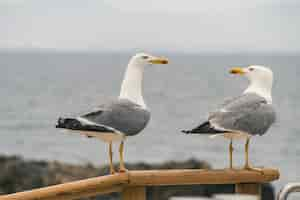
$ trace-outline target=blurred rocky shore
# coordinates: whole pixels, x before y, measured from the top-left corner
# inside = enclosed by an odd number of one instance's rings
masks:
[[[92,164],[80,165],[73,165],[55,161],[30,161],[24,160],[20,157],[16,156],[0,156],[0,190],[1,194],[5,194],[17,192],[73,181],[108,174],[109,170],[107,166],[99,168],[94,167]],[[147,199],[152,200],[167,200],[171,197],[178,196],[203,196],[208,197],[218,193],[234,193],[234,185],[194,185],[192,186],[180,186],[148,187],[147,190]],[[134,164],[127,163],[127,168],[130,169],[142,170],[157,169],[207,169],[211,168],[207,162],[190,159],[190,160],[179,162],[168,161],[160,164],[134,163]],[[275,199],[274,194],[274,190],[272,186],[266,183],[262,188],[263,200],[271,200]],[[120,199],[119,194],[111,194],[111,195],[95,197],[89,199],[104,200],[116,200]]]

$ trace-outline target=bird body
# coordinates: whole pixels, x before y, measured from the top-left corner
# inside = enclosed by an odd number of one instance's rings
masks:
[[[262,135],[266,133],[266,132],[275,121],[276,116],[275,111],[272,105],[267,103],[266,99],[254,93],[246,93],[242,95],[232,99],[223,104],[221,108],[211,113],[210,114],[208,120],[199,126],[189,131],[186,131],[186,133],[213,134],[234,133],[234,132],[243,134],[243,132],[246,137],[246,134],[253,135]]]
[[[221,107],[209,114],[208,120],[202,123],[198,126],[190,130],[181,131],[188,134],[209,134],[213,137],[218,136],[223,136],[231,140],[229,148],[230,152],[230,168],[232,168],[232,151],[233,153],[232,140],[235,139],[246,138],[245,151],[246,158],[245,167],[247,169],[254,169],[249,167],[248,158],[248,150],[250,138],[256,135],[264,135],[271,126],[276,121],[276,115],[275,110],[272,104],[272,97],[273,73],[270,69],[263,66],[250,66],[245,68],[234,68],[230,70],[230,73],[237,74],[245,76],[249,79],[250,83],[247,89],[240,95],[224,102]]]
[[[64,118],[60,117],[57,122],[56,128],[66,129],[73,132],[79,133],[88,137],[97,138],[109,143],[109,149],[110,167],[111,173],[114,173],[114,169],[112,163],[112,142],[117,141],[121,141],[119,149],[120,157],[120,172],[126,171],[123,159],[123,155],[124,141],[127,136],[134,136],[141,132],[147,125],[150,119],[150,112],[145,103],[142,92],[144,67],[154,64],[167,64],[168,60],[143,53],[139,53],[132,57],[129,61],[121,87],[120,95],[118,99],[109,102],[101,106],[92,112],[72,118]]]
[[[85,135],[92,137],[97,137],[97,133],[92,134],[91,132],[101,132],[101,135],[106,135],[109,133],[113,133],[117,135],[123,135],[123,138],[127,136],[132,136],[137,134],[145,128],[148,123],[150,119],[150,111],[137,104],[134,103],[129,100],[125,99],[116,99],[118,100],[108,102],[108,103],[101,106],[95,111],[85,114],[75,118],[60,118],[56,127],[68,129],[74,131],[79,131],[83,134],[88,133]],[[100,139],[103,137],[98,137]]]
[[[219,134],[231,132],[232,133],[240,133],[251,136],[256,135],[263,135],[276,120],[276,115],[275,110],[272,104],[272,100],[271,93],[273,81],[273,74],[271,70],[262,66],[250,66],[244,69],[240,68],[235,68],[231,70],[231,74],[239,74],[244,75],[249,79],[250,83],[247,89],[240,95],[225,101],[218,109],[210,113],[207,121],[206,121],[195,128],[190,130],[184,130],[183,133],[208,134]]]

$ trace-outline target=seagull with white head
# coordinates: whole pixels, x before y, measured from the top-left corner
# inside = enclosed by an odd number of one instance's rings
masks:
[[[273,76],[273,72],[268,68],[261,66],[256,66],[250,66],[246,68],[241,68],[237,67],[230,70],[232,71],[229,71],[233,74],[238,74],[246,76],[249,79],[250,83],[248,87],[244,92],[245,93],[254,93],[266,99],[268,103],[272,104],[272,94]]]
[[[120,163],[119,172],[126,172],[123,156],[124,140],[129,136],[133,136],[141,132],[147,125],[150,119],[150,112],[145,103],[143,97],[142,88],[143,90],[143,76],[144,68],[153,64],[168,64],[168,59],[157,57],[144,53],[138,53],[130,59],[122,84],[119,98],[102,105],[92,112],[72,118],[59,118],[56,127],[57,128],[67,129],[90,137],[101,139],[109,144],[109,150],[110,172],[114,173],[115,171],[113,167],[112,154],[112,144],[115,140],[120,142],[119,150],[120,156]]]
[[[192,130],[185,130],[184,133],[191,134],[210,134],[213,136],[223,136],[226,138],[230,139],[229,151],[230,153],[230,168],[232,168],[232,152],[233,154],[232,139],[246,138],[245,151],[245,169],[260,171],[260,169],[250,167],[249,162],[249,143],[252,136],[265,134],[272,124],[275,122],[276,116],[274,108],[272,104],[272,95],[273,73],[269,68],[262,66],[255,66],[257,65],[244,68],[236,67],[231,69],[230,72],[232,74],[245,76],[249,79],[250,83],[246,90],[241,95],[224,102],[220,108],[210,114],[207,121],[206,121]]]

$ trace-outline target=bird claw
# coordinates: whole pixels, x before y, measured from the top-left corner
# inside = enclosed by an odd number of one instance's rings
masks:
[[[128,172],[128,169],[127,169],[123,167],[119,169],[119,173],[124,173]]]
[[[109,169],[110,170],[110,174],[115,174],[116,172],[112,164]]]
[[[110,169],[110,174],[115,174],[116,173],[114,169]]]

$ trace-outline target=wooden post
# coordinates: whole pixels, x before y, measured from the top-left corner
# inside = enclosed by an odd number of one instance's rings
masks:
[[[259,200],[261,199],[261,184],[257,183],[240,183],[235,185],[235,192],[238,194],[244,194],[255,195],[259,198],[256,199]]]
[[[146,200],[146,191],[145,187],[141,186],[138,186],[134,187],[128,187],[124,188],[124,190],[122,192],[122,200]]]

